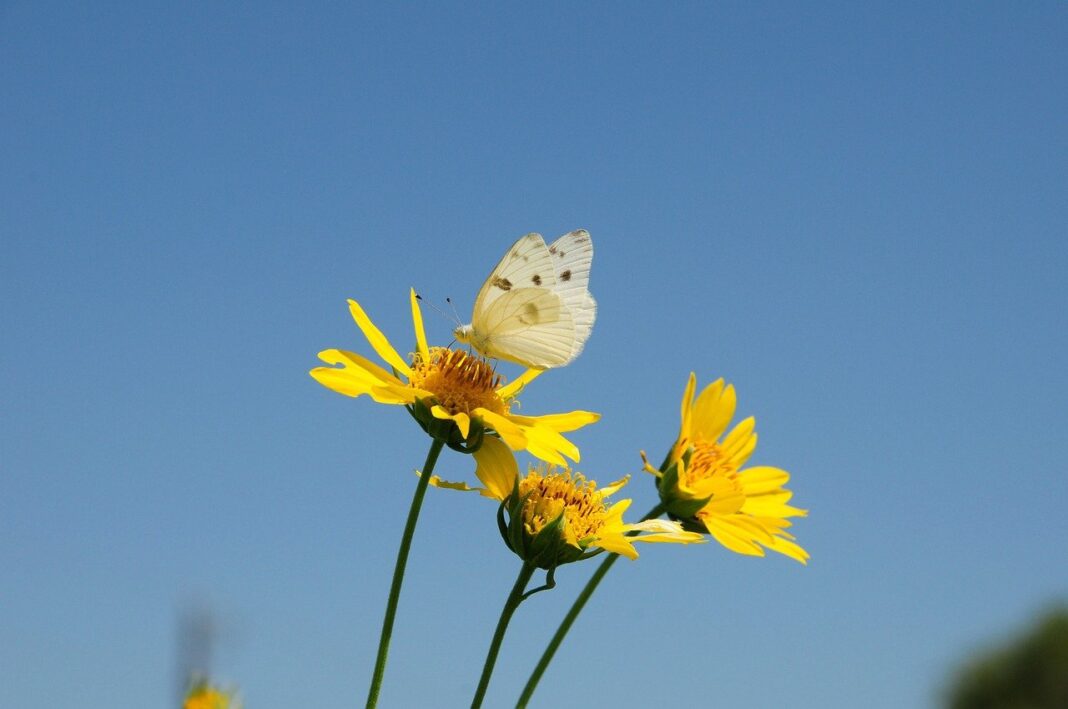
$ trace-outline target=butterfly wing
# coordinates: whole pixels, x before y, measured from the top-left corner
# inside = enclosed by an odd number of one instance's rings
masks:
[[[596,317],[597,307],[596,302],[588,290],[588,286],[593,254],[592,240],[587,230],[575,230],[558,238],[548,249],[551,256],[556,283],[552,290],[560,295],[565,306],[570,310],[575,327],[575,337],[568,360],[568,363],[580,354],[591,331]]]
[[[552,288],[556,281],[551,255],[540,234],[530,233],[520,238],[505,254],[491,272],[477,295],[473,309],[472,324],[478,330],[480,321],[484,321],[486,312],[492,307],[495,301],[513,289],[532,287]]]
[[[550,289],[533,287],[513,289],[495,299],[473,326],[483,342],[483,353],[488,356],[509,360],[529,367],[546,368],[560,366],[570,361],[575,338],[575,326],[571,312],[559,295]]]

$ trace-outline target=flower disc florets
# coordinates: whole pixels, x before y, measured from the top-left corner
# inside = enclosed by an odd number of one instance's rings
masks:
[[[464,413],[471,415],[479,407],[501,415],[508,413],[508,402],[500,397],[496,390],[502,385],[502,377],[494,371],[490,364],[482,358],[460,350],[453,350],[443,347],[430,347],[428,356],[424,358],[420,353],[414,353],[412,360],[412,372],[408,382],[411,387],[432,392],[437,403],[451,414]]]
[[[517,483],[513,493],[501,508],[507,509],[509,521],[507,525],[502,522],[502,533],[508,546],[521,558],[547,570],[583,558],[587,549],[598,537],[607,517],[602,492],[598,491],[595,483],[570,470],[558,471],[554,468],[531,468],[529,473]]]

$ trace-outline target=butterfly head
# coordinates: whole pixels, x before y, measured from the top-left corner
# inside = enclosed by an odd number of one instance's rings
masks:
[[[465,344],[471,344],[473,330],[471,324],[460,325],[453,330],[453,335],[458,342]]]

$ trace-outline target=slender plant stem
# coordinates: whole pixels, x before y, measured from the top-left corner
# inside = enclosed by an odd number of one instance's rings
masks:
[[[603,578],[620,556],[616,554],[609,554],[601,563],[576,599],[552,638],[527,682],[517,704],[517,709],[525,708],[530,700],[541,678],[568,632],[587,602],[594,592]],[[663,504],[658,504],[643,517],[642,521],[653,519],[662,515],[665,510]]]
[[[399,548],[382,628],[375,666],[366,706],[371,709],[377,705],[388,654],[392,632],[406,565],[421,506],[438,456],[444,445],[442,441],[434,439],[429,451],[413,497]]]
[[[522,601],[525,589],[536,568],[532,563],[524,562],[514,585],[503,607],[487,656],[477,690],[472,701],[471,709],[478,709],[482,704],[508,624],[514,612]]]

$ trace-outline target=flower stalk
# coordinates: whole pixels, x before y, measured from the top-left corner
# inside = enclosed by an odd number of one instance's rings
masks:
[[[472,709],[478,709],[482,705],[494,668],[504,636],[511,618],[517,608],[528,595],[524,593],[525,589],[537,567],[531,561],[524,561],[511,591],[506,600],[496,627],[477,688],[471,705]]]
[[[377,705],[385,669],[392,632],[407,561],[421,507],[435,464],[444,444],[441,439],[435,438],[431,445],[413,497],[399,548],[382,628],[376,660],[366,706],[371,709]]]
[[[517,703],[517,709],[521,709],[527,706],[541,678],[570,629],[603,578],[621,555],[611,552],[600,564],[572,605],[546,648],[527,682]],[[640,521],[645,521],[658,518],[665,512],[663,504],[657,504]],[[636,535],[638,531],[632,531],[627,535]]]

